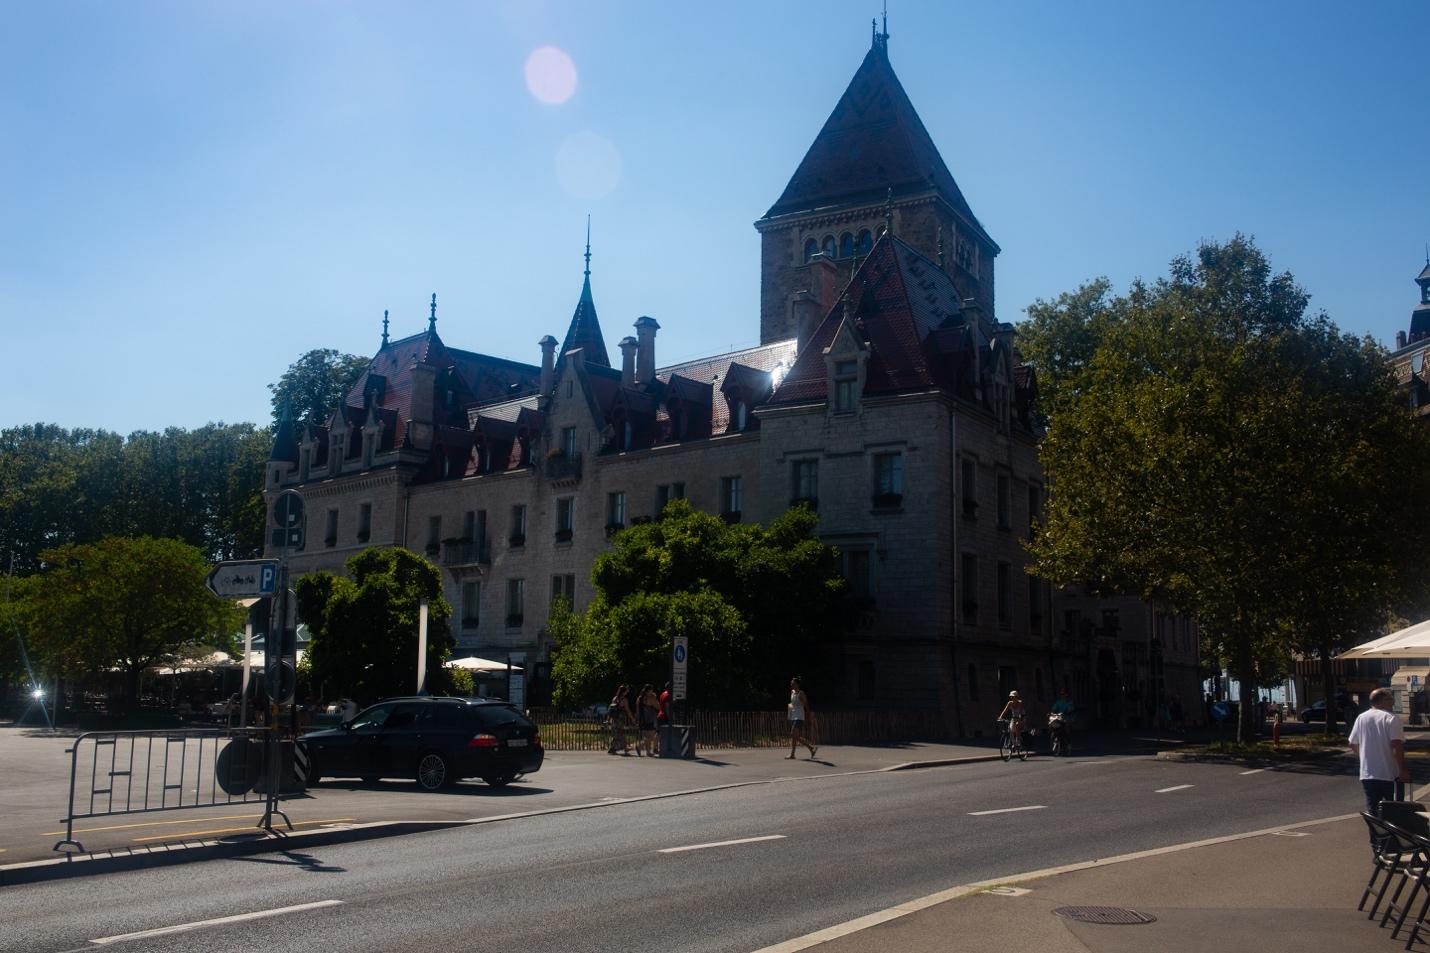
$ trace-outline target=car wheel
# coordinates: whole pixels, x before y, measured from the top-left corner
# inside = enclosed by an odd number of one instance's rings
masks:
[[[418,763],[416,771],[416,782],[424,790],[433,791],[441,789],[449,783],[449,773],[446,759],[440,754],[436,752],[428,752],[422,756]]]
[[[486,783],[495,788],[502,788],[506,786],[513,780],[515,776],[510,774],[486,776],[482,778]]]

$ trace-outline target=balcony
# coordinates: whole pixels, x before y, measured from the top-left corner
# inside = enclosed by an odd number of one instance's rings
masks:
[[[608,538],[613,536],[625,529],[625,525],[622,521],[615,523],[608,523],[605,527],[605,533]]]
[[[569,480],[579,480],[582,475],[582,455],[578,453],[568,455],[564,453],[557,453],[546,458],[543,465],[543,469],[547,478],[552,481]]]
[[[902,497],[902,493],[877,493],[872,496],[872,506],[877,509],[889,509],[901,507]]]
[[[490,563],[490,557],[486,540],[451,539],[442,541],[442,566],[449,567],[484,565]]]
[[[812,511],[817,511],[818,507],[818,497],[795,497],[790,500],[790,508],[796,508],[802,506],[806,507]]]
[[[508,629],[520,629],[524,620],[524,615],[520,613],[507,614],[505,621]]]
[[[524,546],[526,539],[525,533],[514,533],[509,538],[509,547],[514,548],[519,548]]]
[[[573,530],[568,528],[566,529],[558,529],[555,533],[555,541],[558,543],[570,543],[573,537]]]

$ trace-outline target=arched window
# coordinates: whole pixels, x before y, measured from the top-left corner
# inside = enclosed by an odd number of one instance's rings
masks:
[[[856,252],[861,256],[868,255],[872,248],[872,235],[868,229],[864,229],[859,232],[856,244]]]
[[[823,250],[826,256],[832,259],[836,257],[836,244],[833,235],[824,237],[823,246]]]
[[[806,241],[804,248],[804,261],[807,263],[813,260],[814,256],[818,254],[819,248],[818,242],[815,239],[811,238]]]
[[[846,232],[840,237],[839,252],[841,258],[847,258],[852,257],[855,253],[855,240],[853,234]]]

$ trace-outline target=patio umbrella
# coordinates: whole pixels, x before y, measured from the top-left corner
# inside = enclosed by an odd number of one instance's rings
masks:
[[[1412,658],[1430,657],[1430,620],[1426,620],[1403,629],[1363,644],[1337,656],[1338,659]]]
[[[515,671],[523,671],[519,666],[472,656],[449,660],[445,666],[475,672],[493,672],[510,670]]]

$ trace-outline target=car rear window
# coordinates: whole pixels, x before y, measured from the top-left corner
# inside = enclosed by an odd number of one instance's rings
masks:
[[[495,727],[509,725],[529,725],[530,723],[519,711],[504,705],[484,705],[476,707],[476,713],[477,723],[484,727]]]

